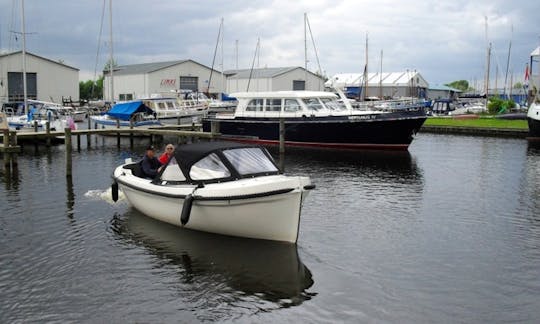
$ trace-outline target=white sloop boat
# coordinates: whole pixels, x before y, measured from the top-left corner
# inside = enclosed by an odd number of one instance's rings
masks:
[[[282,175],[270,154],[261,146],[227,142],[202,142],[177,146],[174,155],[153,180],[141,177],[140,162],[134,163],[128,161],[115,169],[113,176],[113,200],[118,199],[118,189],[122,190],[126,198],[133,206],[144,214],[155,219],[190,229],[226,235],[296,243],[298,237],[301,206],[308,192],[315,187],[308,177]]]

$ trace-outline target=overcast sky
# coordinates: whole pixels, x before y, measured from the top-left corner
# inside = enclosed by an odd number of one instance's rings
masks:
[[[511,41],[509,72],[513,72],[513,82],[523,81],[525,66],[529,59],[529,55],[540,43],[540,4],[533,0],[434,0],[412,1],[384,0],[300,0],[251,1],[241,0],[216,1],[206,0],[190,1],[170,0],[113,0],[113,40],[114,58],[118,65],[190,59],[211,67],[213,60],[221,18],[224,19],[224,35],[223,57],[220,43],[214,65],[216,69],[234,69],[237,59],[239,68],[251,68],[258,39],[260,39],[260,52],[254,66],[265,67],[305,66],[304,13],[307,13],[316,49],[315,51],[308,31],[307,51],[309,71],[318,71],[316,52],[323,72],[330,76],[337,73],[360,73],[364,70],[366,34],[369,40],[369,72],[380,71],[382,50],[382,70],[386,72],[417,70],[432,85],[464,79],[472,83],[480,83],[485,74],[487,41],[492,42],[491,79],[498,73],[499,79],[505,80],[509,45]],[[97,59],[97,73],[99,76],[109,57],[109,4],[106,0],[104,21],[99,55],[98,44],[104,0],[25,0],[26,49],[30,52],[80,69],[80,80],[93,80]],[[0,48],[2,52],[20,50],[22,46],[21,36],[14,33],[21,31],[21,0],[0,0]]]

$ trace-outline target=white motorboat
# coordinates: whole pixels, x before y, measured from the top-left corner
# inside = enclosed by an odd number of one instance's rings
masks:
[[[179,97],[170,97],[152,96],[148,98],[141,99],[143,103],[155,112],[157,119],[166,124],[174,123],[178,123],[178,120],[187,118],[190,120],[200,118],[205,115],[208,109],[207,103],[188,99],[183,99]]]
[[[117,128],[118,126],[123,127],[136,127],[134,128],[142,127],[159,126],[162,124],[154,117],[154,111],[147,106],[142,101],[134,101],[116,104],[107,112],[101,115],[92,115],[90,117],[95,129]]]
[[[531,140],[540,140],[540,103],[533,102],[528,109],[527,118],[529,130],[528,137]]]
[[[113,200],[118,199],[118,190],[122,191],[129,203],[144,214],[161,221],[190,229],[226,235],[296,243],[298,237],[301,206],[308,192],[315,187],[310,181],[309,177],[299,176],[288,176],[281,174],[270,154],[261,146],[228,142],[202,142],[177,146],[174,155],[159,173],[155,180],[141,177],[140,162],[134,163],[129,161],[117,167],[113,174]]]

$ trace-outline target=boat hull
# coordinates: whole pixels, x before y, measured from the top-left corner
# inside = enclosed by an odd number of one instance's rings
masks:
[[[298,235],[302,200],[306,195],[302,188],[309,180],[304,177],[269,176],[267,180],[261,178],[240,180],[236,183],[211,184],[201,188],[197,188],[192,185],[166,187],[152,184],[147,180],[125,174],[130,172],[120,167],[116,169],[114,177],[129,203],[138,210],[148,216],[161,221],[190,229],[226,235],[296,243]],[[190,193],[194,197],[189,213],[189,221],[182,226],[181,218],[186,198]]]
[[[424,114],[412,117],[405,117],[400,114],[388,114],[380,115],[363,115],[341,116],[317,118],[285,119],[285,144],[292,146],[353,149],[373,149],[406,150],[412,141],[415,133],[420,129],[426,118]],[[279,128],[280,120],[276,118],[259,119],[238,117],[233,119],[208,118],[203,120],[203,131],[211,131],[211,123],[216,121],[219,125],[219,132],[227,139],[246,142],[265,144],[279,144]]]
[[[95,129],[114,129],[119,127],[117,126],[124,127],[141,127],[145,128],[153,126],[159,126],[162,124],[157,120],[148,120],[133,122],[122,120],[116,121],[118,120],[106,118],[105,116],[90,116],[93,125]]]
[[[533,103],[530,107],[527,114],[527,118],[529,130],[528,137],[531,140],[540,140],[540,104],[537,104]]]

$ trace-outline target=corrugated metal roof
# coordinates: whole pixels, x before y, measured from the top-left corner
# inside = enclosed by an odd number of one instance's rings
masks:
[[[114,74],[119,75],[142,74],[149,73],[186,62],[190,60],[178,60],[176,61],[159,62],[151,63],[134,64],[130,65],[116,66],[114,69]],[[104,73],[108,74],[108,70],[105,70]]]
[[[434,85],[430,85],[429,90],[447,91],[459,92],[459,93],[463,92],[460,90],[455,88],[440,84],[436,84]]]
[[[27,51],[24,53],[27,55],[33,56],[37,58],[51,62],[71,69],[79,71],[79,69],[65,64],[58,61],[56,61],[31,53]],[[22,51],[17,51],[13,52],[4,54],[0,54],[0,58],[3,57],[5,57],[13,55],[22,55]]]
[[[248,69],[228,70],[223,73],[228,76],[228,79],[249,79],[251,74],[251,79],[262,78],[272,78],[277,76],[291,71],[301,67],[277,67],[275,68],[266,68],[252,69],[254,70]]]
[[[423,79],[418,72],[405,71],[403,72],[385,72],[381,73],[377,72],[368,73],[368,84],[372,85],[376,84],[378,85],[380,81],[384,86],[407,86],[410,82],[410,80],[416,77],[419,77]],[[345,86],[349,85],[352,86],[357,85],[364,82],[363,73],[343,73],[341,74],[336,74],[325,83],[326,86],[332,86],[332,84],[341,86]]]

